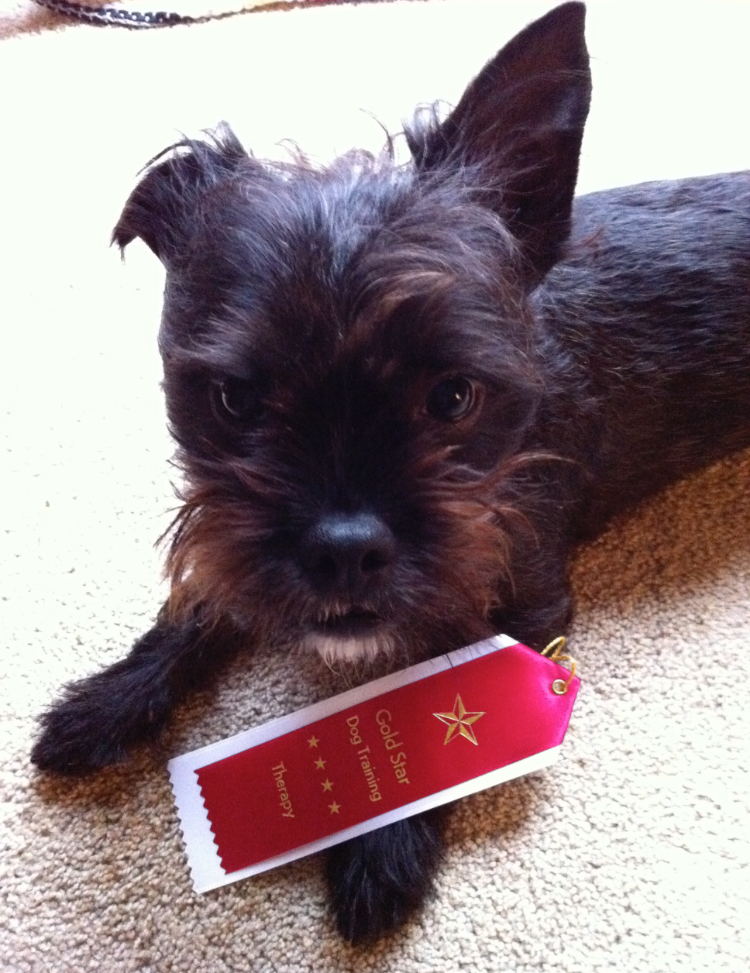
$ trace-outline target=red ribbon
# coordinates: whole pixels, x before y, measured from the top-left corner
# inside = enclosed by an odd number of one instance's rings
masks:
[[[518,643],[464,661],[350,706],[325,717],[195,770],[224,873],[234,873],[401,808],[408,816],[410,805],[562,744],[580,681],[573,677],[563,695],[554,692],[551,684],[567,673],[554,662]]]

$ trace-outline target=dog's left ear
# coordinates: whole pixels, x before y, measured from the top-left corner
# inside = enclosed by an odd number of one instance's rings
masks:
[[[533,287],[559,258],[570,227],[570,217],[583,132],[590,102],[591,84],[588,54],[584,37],[585,5],[572,1],[556,8],[524,29],[493,58],[468,87],[456,108],[443,123],[407,133],[408,141],[418,167],[425,171],[477,167],[480,196],[502,217],[520,244],[527,269],[529,287]]]
[[[187,250],[204,197],[217,187],[231,179],[241,166],[251,164],[251,158],[227,124],[223,123],[201,140],[184,140],[161,153],[145,167],[145,173],[127,201],[112,235],[112,241],[122,250],[137,237],[141,238],[168,268]]]

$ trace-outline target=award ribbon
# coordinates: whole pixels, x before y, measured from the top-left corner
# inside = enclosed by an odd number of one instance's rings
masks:
[[[195,889],[200,893],[266,870],[417,813],[552,764],[560,751],[580,681],[554,661],[507,637],[499,636],[405,669],[246,732],[171,760],[169,770]]]

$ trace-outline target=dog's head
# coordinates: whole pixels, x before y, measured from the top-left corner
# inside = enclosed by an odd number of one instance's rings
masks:
[[[424,113],[406,132],[410,164],[354,152],[319,170],[303,161],[272,165],[249,156],[226,127],[204,141],[183,143],[154,160],[127,203],[113,236],[122,248],[138,235],[159,256],[168,271],[160,339],[169,419],[186,477],[183,506],[175,524],[169,561],[175,612],[201,606],[217,615],[228,614],[266,639],[315,647],[331,658],[353,658],[394,647],[414,655],[445,650],[490,633],[492,615],[510,582],[508,560],[516,508],[510,487],[540,395],[540,347],[526,297],[558,258],[566,240],[590,84],[581,3],[559,7],[517,36],[483,70],[445,121]]]

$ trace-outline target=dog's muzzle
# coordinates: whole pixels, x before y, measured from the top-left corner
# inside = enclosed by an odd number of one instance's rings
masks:
[[[391,530],[380,517],[370,512],[345,513],[335,512],[325,514],[306,531],[300,546],[300,563],[306,579],[320,600],[321,607],[317,617],[312,620],[305,644],[316,650],[329,662],[370,658],[391,647],[392,643],[385,620],[373,606],[389,577],[396,554],[396,540]]]

